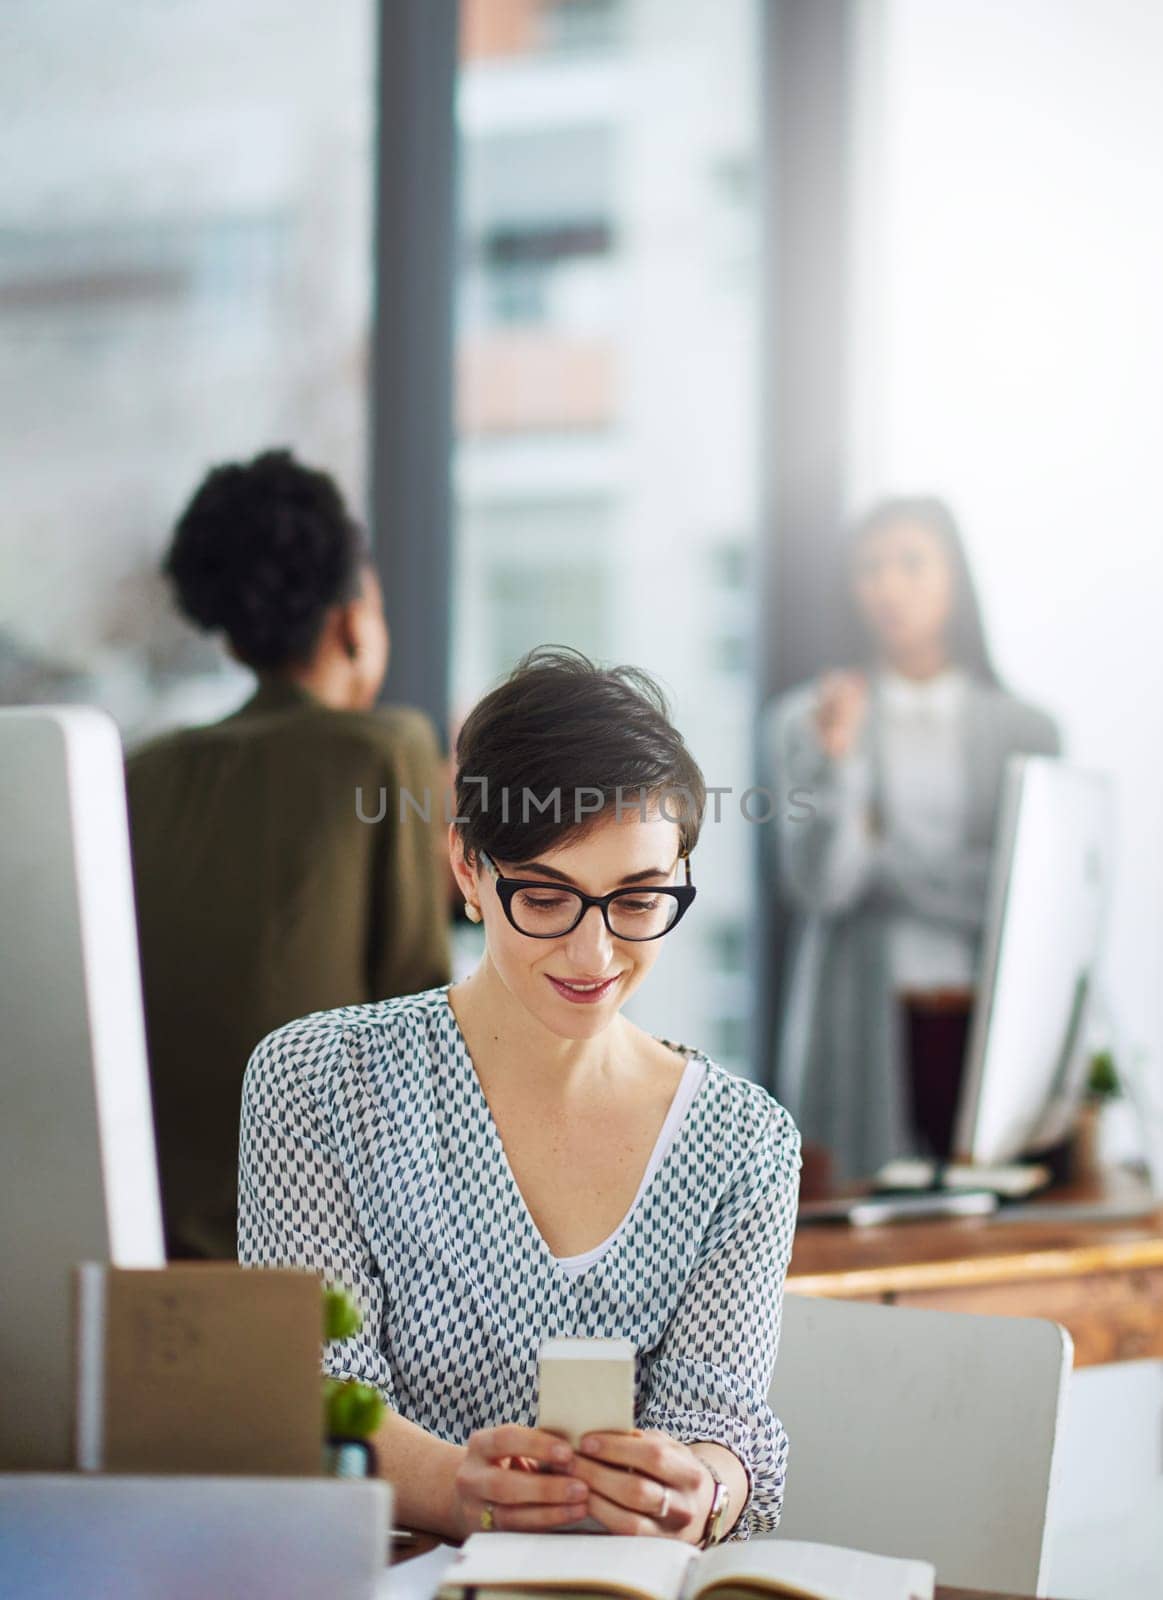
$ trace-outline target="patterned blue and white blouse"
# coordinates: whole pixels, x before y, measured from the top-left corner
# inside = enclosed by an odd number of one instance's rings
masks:
[[[779,1336],[782,1289],[794,1231],[800,1138],[789,1116],[765,1091],[688,1049],[673,1047],[705,1064],[702,1078],[664,1157],[606,1250],[585,1271],[570,1271],[550,1252],[522,1198],[443,986],[422,994],[315,1014],[271,1033],[251,1056],[243,1090],[239,1191],[239,1260],[246,1266],[300,1265],[348,1288],[364,1314],[360,1333],[326,1347],[325,1370],[374,1384],[397,1412],[441,1439],[463,1444],[474,1429],[510,1422],[536,1423],[538,1345],[550,1337],[622,1337],[638,1348],[636,1426],[661,1430],[679,1442],[717,1441],[740,1457],[750,1480],[749,1500],[732,1537],[773,1529],[779,1519],[787,1458],[787,1436],[766,1403]]]

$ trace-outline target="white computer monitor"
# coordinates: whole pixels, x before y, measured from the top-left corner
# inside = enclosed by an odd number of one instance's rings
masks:
[[[1048,757],[1015,757],[1007,764],[989,889],[981,968],[954,1134],[954,1159],[987,1168],[1050,1148],[1067,1136],[1085,1085],[1087,1016],[1093,999],[1115,855],[1114,788],[1109,778]]]
[[[149,1089],[121,746],[114,722],[94,708],[0,708],[0,1365],[5,1393],[0,1409],[0,1469],[59,1469],[73,1466],[71,1270],[82,1259],[153,1268],[164,1265],[163,1232]]]

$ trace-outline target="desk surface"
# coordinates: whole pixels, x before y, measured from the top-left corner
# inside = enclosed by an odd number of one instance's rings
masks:
[[[975,1285],[1163,1265],[1163,1207],[1140,1219],[1109,1222],[1055,1222],[1049,1201],[1046,1218],[1034,1221],[996,1222],[984,1217],[896,1223],[862,1228],[831,1224],[804,1226],[796,1236],[787,1285],[802,1294],[833,1294],[843,1288],[847,1297],[965,1285]]]
[[[1044,1316],[1065,1324],[1074,1337],[1076,1366],[1163,1355],[1163,1206],[1134,1220],[1078,1222],[1053,1218],[1054,1200],[1047,1200],[1044,1219],[1010,1222],[979,1218],[889,1224],[865,1229],[833,1224],[803,1225],[795,1239],[787,1282],[789,1292],[843,1299],[875,1299],[890,1303],[997,1314]],[[1106,1198],[1128,1198],[1136,1192],[1130,1183],[1109,1185]],[[1095,1197],[1094,1191],[1062,1191],[1064,1205]]]

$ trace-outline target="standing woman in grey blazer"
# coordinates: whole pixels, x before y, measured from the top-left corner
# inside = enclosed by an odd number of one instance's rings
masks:
[[[998,804],[1006,759],[1016,753],[1057,754],[1060,740],[1052,719],[1006,691],[992,666],[961,536],[948,506],[934,497],[885,500],[856,526],[847,555],[847,589],[853,646],[848,664],[769,703],[763,717],[764,782],[781,798],[776,852],[777,891],[792,915],[777,1033],[777,1087],[807,1141],[827,1147],[836,1178],[870,1175],[887,1160],[919,1150],[910,1115],[903,996],[971,987],[975,977]]]

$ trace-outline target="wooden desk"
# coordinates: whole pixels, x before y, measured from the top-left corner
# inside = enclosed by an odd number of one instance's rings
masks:
[[[1075,1367],[1163,1356],[1163,1207],[1132,1221],[1086,1222],[1054,1221],[1052,1200],[1047,1200],[1045,1220],[996,1222],[988,1218],[899,1223],[871,1228],[854,1228],[841,1224],[805,1224],[796,1235],[787,1283],[789,1293],[985,1314],[1043,1317],[1063,1324],[1073,1336]],[[1084,1197],[1065,1190],[1063,1204]]]

